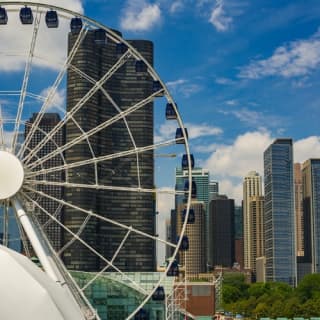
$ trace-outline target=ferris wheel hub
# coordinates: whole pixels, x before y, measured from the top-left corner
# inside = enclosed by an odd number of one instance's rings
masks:
[[[24,177],[24,170],[22,164],[18,158],[10,152],[4,151],[0,151],[0,200],[4,200],[9,198],[16,194],[20,189],[23,183]]]

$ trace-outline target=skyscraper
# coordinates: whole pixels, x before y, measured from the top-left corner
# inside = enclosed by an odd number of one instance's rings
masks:
[[[297,272],[296,261],[295,238],[294,192],[293,185],[293,154],[292,139],[276,139],[264,152],[264,178],[265,192],[265,213],[264,217],[265,235],[266,276],[266,281],[278,281],[285,282],[293,286],[296,284],[296,276]]]
[[[46,234],[51,244],[56,251],[60,250],[62,245],[62,228],[40,209],[35,207],[34,211],[38,220]],[[38,129],[32,137],[27,145],[26,154],[41,142],[45,138],[45,134],[50,132],[61,120],[59,113],[45,113],[42,118],[39,124]],[[60,146],[64,145],[65,137],[64,130],[59,130],[39,151],[36,156],[40,158],[56,150]],[[56,201],[43,197],[39,201],[39,205],[45,210],[56,217],[60,222],[63,218],[63,209]],[[46,185],[37,185],[36,189],[58,199],[62,199],[64,194],[64,188],[60,186]],[[57,167],[63,165],[63,159],[61,155],[56,155],[42,164],[43,168]],[[62,170],[46,174],[46,177],[40,176],[41,177],[48,181],[59,182],[63,182],[64,178]],[[38,115],[37,113],[34,113],[31,118],[27,122],[25,128],[25,137],[27,136]]]
[[[250,171],[245,177],[243,183],[243,214],[244,236],[244,267],[247,269],[252,269],[252,248],[251,246],[252,242],[251,238],[252,232],[252,227],[253,225],[251,220],[250,211],[250,197],[255,196],[262,196],[262,187],[261,176],[255,171]]]
[[[303,206],[305,218],[305,262],[311,262],[311,273],[320,273],[320,159],[310,159],[303,163],[302,173],[303,185]]]
[[[205,204],[202,202],[196,201],[192,201],[190,208],[194,210],[195,215],[195,219],[194,223],[187,224],[185,234],[189,240],[189,249],[186,251],[180,251],[179,258],[179,262],[181,265],[185,265],[187,274],[193,274],[204,273],[206,270],[206,262],[205,229],[205,212],[204,208]],[[185,207],[182,203],[178,206],[177,219],[177,231],[179,235],[181,233],[182,223],[182,212]]]
[[[220,195],[215,198],[210,202],[209,215],[209,227],[210,225],[209,239],[210,249],[209,264],[213,267],[217,265],[221,265],[225,267],[232,267],[235,260],[235,254],[234,227],[234,200]]]
[[[209,202],[217,195],[219,194],[219,182],[217,181],[213,181],[212,179],[209,183]]]
[[[256,277],[256,259],[260,257],[264,256],[264,200],[264,196],[251,196],[250,199],[249,204],[250,220],[252,224],[250,237],[251,241],[250,248],[251,246],[251,255],[250,259],[251,259],[250,263],[253,272],[253,276]]]
[[[152,78],[146,71],[136,72],[134,58],[130,58],[103,86],[111,98],[109,98],[100,90],[95,93],[75,115],[75,119],[85,132],[94,128],[118,114],[114,102],[123,112],[152,94]],[[155,235],[155,199],[151,193],[126,192],[117,190],[91,190],[68,188],[66,195],[67,201],[87,210],[91,210],[108,219],[136,228],[151,235]],[[69,163],[129,150],[135,147],[153,145],[153,103],[149,103],[126,117],[128,127],[132,130],[130,134],[124,121],[120,120],[103,129],[90,138],[90,148],[87,141],[76,144],[66,151],[66,158]],[[119,187],[139,187],[150,189],[154,188],[153,167],[153,151],[148,151],[138,155],[134,154],[81,167],[69,171],[69,181],[76,183],[95,183],[97,178],[100,185]],[[128,232],[112,224],[93,218],[87,219],[87,215],[67,206],[65,213],[65,225],[76,232],[86,222],[86,227],[80,237],[110,261]],[[95,30],[90,30],[80,46],[72,64],[97,82],[119,59],[116,43],[108,39],[107,45],[95,42]],[[131,232],[113,263],[123,271],[154,271],[156,266],[155,241]],[[63,256],[66,266],[71,269],[93,271],[101,270],[106,264],[77,241],[66,249]],[[69,68],[68,73],[67,98],[67,110],[70,111],[76,104],[94,85],[79,75],[74,68]],[[153,42],[142,40],[133,40],[129,42],[153,65]],[[80,134],[78,127],[70,120],[66,127],[67,142],[71,141]],[[69,34],[69,52],[77,38],[78,34]],[[64,242],[67,243],[72,238],[68,233],[64,233]]]
[[[241,269],[242,268],[244,267],[244,250],[243,229],[243,213],[242,206],[235,206],[235,213],[234,217],[235,225],[235,262],[239,263]]]
[[[296,230],[296,255],[299,257],[304,256],[304,235],[303,237],[304,232],[303,209],[303,198],[302,177],[301,164],[299,163],[295,163],[294,166],[294,181],[295,203],[295,208]]]

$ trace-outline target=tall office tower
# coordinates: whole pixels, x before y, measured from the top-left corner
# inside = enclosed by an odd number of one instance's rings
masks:
[[[254,196],[250,198],[249,205],[250,219],[252,223],[251,234],[250,233],[251,245],[250,243],[251,251],[250,264],[251,264],[254,278],[256,275],[256,259],[260,257],[264,256],[264,200],[264,196]]]
[[[265,197],[265,213],[264,217],[265,235],[266,276],[266,281],[278,281],[285,282],[293,286],[296,284],[296,276],[297,272],[295,242],[295,226],[294,203],[293,162],[293,144],[292,139],[277,139],[264,151],[264,175]]]
[[[62,228],[56,223],[51,220],[51,218],[38,208],[35,206],[35,213],[54,249],[58,251],[62,245]],[[32,137],[27,147],[26,154],[41,142],[45,137],[45,133],[50,132],[61,120],[59,113],[45,113],[42,118],[38,126],[39,130]],[[59,130],[39,151],[36,156],[40,158],[56,150],[58,146],[64,145],[65,137],[64,130]],[[48,198],[42,197],[42,199],[38,202],[40,206],[54,216],[60,221],[63,217],[63,210],[58,203]],[[64,188],[60,186],[44,185],[38,185],[36,189],[58,199],[63,199]],[[57,155],[48,160],[43,163],[43,168],[49,168],[63,165],[63,158],[59,155]],[[62,170],[46,174],[45,180],[56,182],[63,182],[64,178]],[[27,136],[31,129],[32,124],[34,123],[38,115],[37,113],[34,113],[31,118],[27,122],[25,128],[25,137]]]
[[[255,171],[250,171],[245,177],[243,183],[243,207],[244,239],[244,268],[248,269],[252,269],[251,259],[252,255],[251,241],[252,227],[252,222],[250,218],[250,197],[255,196],[262,196],[262,185],[261,176]]]
[[[234,235],[234,199],[229,199],[225,196],[220,195],[215,198],[210,202],[209,211],[209,227],[210,225],[209,240],[210,249],[209,264],[213,267],[217,265],[227,267],[232,267],[235,260],[235,251],[234,244],[235,246]]]
[[[197,190],[197,195],[196,197],[198,201],[203,201],[205,204],[205,210],[207,210],[209,201],[209,171],[208,169],[198,168],[194,168],[192,171],[192,177],[196,184]],[[188,179],[188,172],[187,170],[183,170],[179,168],[176,168],[176,189],[179,190],[183,190],[184,188],[185,181],[189,180]],[[183,201],[182,200],[183,195],[182,197],[177,199],[178,203]]]
[[[211,180],[209,183],[209,202],[217,195],[219,194],[219,182]]]
[[[208,238],[209,228],[208,212],[209,206],[209,170],[201,168],[194,168],[192,171],[192,179],[195,181],[197,189],[196,199],[205,203],[204,210],[205,210],[206,228],[205,232],[206,234],[206,251],[207,249],[206,255],[208,258],[209,252]],[[176,168],[176,190],[183,190],[185,182],[188,178],[188,171]],[[176,209],[183,201],[185,196],[176,196]]]
[[[305,262],[311,262],[311,273],[320,273],[320,159],[310,159],[303,163],[302,171],[303,187],[303,207],[305,218],[305,233],[305,246],[304,250],[305,254]]]
[[[242,206],[235,206],[235,213],[234,217],[235,225],[235,262],[236,262],[240,265],[240,269],[244,267],[244,250],[243,229],[243,217]]]
[[[179,264],[186,266],[186,274],[197,274],[206,272],[206,261],[205,232],[205,203],[197,201],[192,201],[190,208],[194,210],[195,215],[195,219],[194,223],[187,224],[186,229],[184,235],[188,237],[189,241],[189,249],[186,251],[180,251],[179,256]],[[178,206],[177,217],[177,231],[179,235],[181,233],[182,225],[182,216],[185,205],[181,204]]]
[[[165,223],[166,231],[166,241],[173,243],[174,243],[175,240],[172,239],[172,234],[171,219],[166,219]],[[165,258],[167,259],[171,257],[172,255],[172,247],[168,245],[166,247]]]
[[[100,190],[99,191],[70,188],[66,194],[67,201],[87,210],[91,210],[102,216],[135,228],[152,235],[155,234],[155,203],[153,194],[131,192]],[[91,150],[86,141],[79,143],[66,151],[66,158],[68,162],[78,161],[115,153],[153,144],[153,102],[148,104],[126,117],[127,122],[134,140],[135,146],[124,122],[119,120],[90,137]],[[97,169],[99,184],[118,187],[133,187],[154,188],[153,150],[141,153],[138,160],[135,154],[97,163]],[[103,86],[115,103],[124,111],[152,94],[152,79],[147,72],[136,72],[134,58],[130,58]],[[127,231],[107,222],[92,218],[87,221],[87,216],[75,209],[68,207],[65,211],[65,225],[74,231],[79,229],[86,220],[86,226],[81,238],[110,261],[126,235]],[[78,49],[72,64],[93,79],[98,80],[102,78],[119,59],[116,48],[116,44],[110,40],[106,45],[94,42],[96,30],[88,32],[84,40]],[[123,271],[154,271],[156,267],[156,250],[154,241],[131,232],[113,264]],[[89,131],[119,113],[110,101],[100,89],[85,104],[75,115],[75,119],[84,131]],[[91,271],[104,269],[105,263],[78,242],[74,242],[66,250],[63,257],[67,267],[71,269]],[[67,111],[71,110],[76,104],[94,85],[78,74],[75,70],[70,68],[68,72],[67,97]],[[69,182],[81,183],[85,181],[95,183],[95,169],[93,165],[87,165],[69,171]],[[153,42],[142,40],[133,40],[129,42],[153,65]],[[71,121],[66,124],[66,134],[68,143],[81,134],[75,124]],[[78,36],[77,34],[69,34],[69,51],[72,47]],[[64,242],[68,242],[71,238],[70,234],[64,233]]]
[[[294,184],[295,204],[295,208],[296,230],[296,256],[299,257],[303,257],[304,255],[304,235],[303,237],[304,232],[303,209],[303,198],[302,177],[301,164],[299,163],[295,163],[294,166]]]

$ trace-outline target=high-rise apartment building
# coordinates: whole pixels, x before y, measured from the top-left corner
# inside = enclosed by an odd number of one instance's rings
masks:
[[[114,104],[124,111],[152,94],[152,77],[145,71],[137,72],[135,58],[129,58],[127,62],[119,69],[102,85],[110,97],[108,97],[100,90],[95,93],[75,115],[75,119],[85,132],[94,128],[118,114]],[[67,201],[87,210],[91,210],[106,218],[135,228],[151,235],[155,235],[155,202],[154,195],[150,193],[140,193],[115,190],[101,190],[68,188],[66,195]],[[124,151],[153,144],[153,102],[126,116],[127,124],[130,129],[130,134],[124,121],[120,120],[112,124],[90,137],[90,148],[87,141],[82,141],[66,151],[66,162],[74,162]],[[69,182],[94,184],[97,178],[100,185],[116,187],[140,187],[150,189],[154,188],[154,177],[153,150],[138,155],[134,154],[72,169],[68,173]],[[71,110],[87,93],[93,86],[91,82],[80,76],[74,66],[96,81],[100,79],[113,67],[120,57],[115,43],[109,39],[107,44],[95,41],[95,29],[87,33],[72,62],[73,68],[68,69],[67,100],[67,111]],[[71,207],[65,207],[65,225],[75,231],[79,230],[85,221],[86,227],[81,235],[86,242],[110,261],[129,231],[109,223],[93,218],[87,220],[87,215]],[[155,241],[131,232],[113,263],[123,271],[154,271],[156,267]],[[66,266],[70,269],[96,271],[105,267],[105,263],[78,242],[74,242],[65,251],[63,256]],[[129,43],[138,50],[152,66],[153,63],[153,42],[142,40],[133,40]],[[70,120],[66,126],[67,143],[82,133],[74,123]],[[69,34],[69,52],[78,37],[77,34]],[[72,236],[64,232],[64,243],[70,241]]]
[[[302,173],[303,187],[303,206],[305,221],[304,225],[305,243],[304,254],[305,252],[305,262],[311,262],[311,273],[320,273],[320,159],[310,159],[303,163]]]
[[[296,254],[299,258],[300,257],[304,256],[304,231],[303,208],[303,198],[302,177],[301,164],[299,163],[295,163],[294,166],[294,186],[295,204],[295,208],[296,230]]]
[[[204,202],[204,208],[203,208],[205,216],[206,222],[206,231],[205,229],[206,237],[206,243],[208,243],[208,238],[207,240],[209,230],[208,226],[209,226],[208,218],[209,198],[209,170],[201,168],[194,168],[192,171],[192,178],[196,185],[197,190],[196,199],[198,201]],[[176,190],[183,190],[185,182],[188,180],[188,171],[180,169],[181,168],[176,168]],[[181,195],[182,196],[176,196],[176,208],[182,203],[185,197]],[[207,258],[209,253],[208,249],[208,245],[206,246],[207,250],[206,254]]]
[[[242,206],[235,206],[235,212],[234,216],[235,226],[235,262],[239,264],[241,269],[244,267],[244,249],[243,228],[243,213]]]
[[[188,237],[189,243],[189,249],[186,251],[180,251],[179,256],[179,263],[185,266],[187,274],[197,274],[206,272],[206,261],[205,228],[206,227],[205,220],[205,212],[204,208],[205,206],[204,202],[192,201],[190,208],[194,210],[195,215],[195,219],[194,223],[187,224],[186,229],[184,235]],[[181,233],[182,223],[182,214],[185,207],[182,203],[178,206],[177,219],[177,231],[179,235]]]
[[[293,286],[296,284],[297,267],[296,262],[295,237],[294,191],[293,170],[293,152],[292,139],[277,139],[264,151],[264,175],[265,197],[265,212],[264,216],[265,238],[266,274],[266,281],[278,281],[285,282]]]
[[[213,267],[218,265],[225,267],[232,267],[235,261],[235,257],[234,224],[234,200],[221,195],[222,196],[217,196],[210,202],[209,215],[209,224],[210,228],[209,235],[209,249],[210,247],[209,256],[209,264]]]
[[[55,222],[44,212],[35,206],[34,211],[38,220],[41,225],[54,249],[58,251],[62,245],[62,228]],[[59,113],[45,113],[42,118],[38,126],[39,129],[34,133],[27,146],[25,153],[26,154],[40,143],[45,137],[46,133],[49,133],[61,120]],[[64,130],[59,130],[39,151],[36,156],[41,158],[56,150],[60,146],[64,145],[65,137]],[[63,219],[63,209],[56,201],[43,197],[38,202],[41,207],[55,217],[60,221]],[[64,188],[60,186],[46,185],[37,185],[37,190],[56,198],[57,199],[62,199],[64,194]],[[63,165],[63,157],[60,155],[56,155],[43,163],[42,168],[48,168],[57,167]],[[48,181],[59,182],[63,182],[64,178],[63,171],[58,171],[47,174],[45,177],[41,176],[37,179],[44,179]],[[38,115],[36,112],[27,122],[25,128],[25,138],[31,130],[32,125],[35,121]]]
[[[256,275],[256,259],[260,257],[264,256],[264,196],[252,196],[250,198],[249,205],[250,219],[252,223],[250,236],[251,242],[250,246],[251,248],[251,253],[250,262],[254,278]]]
[[[248,269],[252,269],[253,265],[252,264],[252,240],[251,238],[253,225],[251,220],[250,211],[250,198],[253,196],[262,196],[262,185],[261,176],[255,171],[250,171],[245,177],[243,183],[243,215],[244,237],[244,268]]]

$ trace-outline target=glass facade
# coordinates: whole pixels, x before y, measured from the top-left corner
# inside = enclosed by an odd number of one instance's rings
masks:
[[[277,139],[274,143],[270,145],[264,153],[265,216],[264,215],[265,237],[266,273],[266,281],[278,281],[285,282],[293,286],[296,284],[296,265],[295,242],[295,227],[294,204],[293,175],[293,160],[292,139]]]
[[[133,283],[129,282],[127,276],[133,281],[138,284],[144,289],[150,291],[157,283],[162,275],[160,272],[145,272],[139,273],[129,272],[124,274],[125,276],[118,273],[107,273],[101,276],[97,279],[84,291],[89,300],[97,311],[102,320],[111,320],[126,319],[141,303],[144,299],[144,295],[135,289]],[[165,301],[155,301],[151,300],[142,308],[147,311],[149,320],[160,320],[165,319]],[[82,272],[77,272],[73,271],[72,275],[80,287],[84,286],[95,277],[96,273]],[[173,290],[174,278],[172,277],[167,277],[161,285],[164,287],[166,295],[171,294]]]
[[[308,232],[308,236],[305,237],[306,246],[305,257],[307,262],[311,262],[311,272],[316,273],[320,273],[320,159],[310,159],[303,164],[303,193],[304,213],[307,218],[305,221],[305,231]]]

